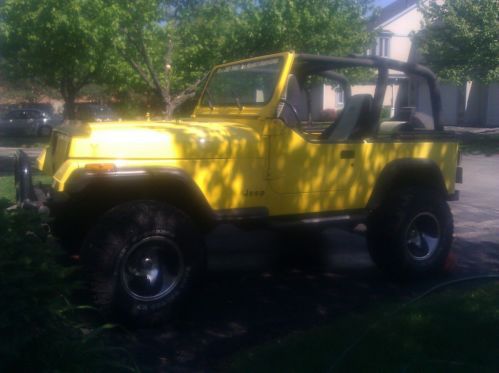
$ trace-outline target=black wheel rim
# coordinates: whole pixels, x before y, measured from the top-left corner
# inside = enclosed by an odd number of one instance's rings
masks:
[[[179,248],[174,242],[166,237],[160,236],[151,236],[143,239],[131,247],[123,258],[121,264],[121,278],[123,286],[128,295],[140,301],[152,301],[160,299],[171,293],[177,286],[185,271],[184,261]]]
[[[441,239],[441,233],[440,224],[437,217],[433,214],[429,212],[424,212],[418,214],[413,218],[408,226],[406,237],[406,243],[409,255],[416,261],[422,261],[427,260],[433,256],[439,247]]]

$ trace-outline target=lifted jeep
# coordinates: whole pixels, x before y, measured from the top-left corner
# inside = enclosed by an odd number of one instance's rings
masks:
[[[374,57],[354,57],[342,58],[290,53],[282,53],[217,66],[212,71],[191,118],[185,120],[94,123],[55,129],[50,143],[37,160],[38,169],[53,176],[52,188],[43,192],[32,186],[27,156],[18,151],[16,166],[16,185],[19,205],[47,206],[53,218],[53,230],[67,245],[80,250],[97,304],[132,322],[149,323],[168,317],[180,306],[205,264],[204,234],[221,222],[233,222],[243,225],[265,224],[270,227],[293,224],[366,223],[368,248],[375,263],[386,272],[400,277],[426,274],[443,268],[452,243],[453,221],[447,201],[458,199],[455,183],[461,180],[458,144],[452,133],[445,132],[440,122],[441,102],[435,75],[423,66]],[[414,82],[428,86],[428,95],[421,96],[420,105],[426,104],[426,114],[411,108],[400,109],[391,118],[381,119],[386,93],[394,100],[396,90],[418,96]],[[324,108],[323,101],[330,92],[339,94],[335,108]],[[351,85],[350,80],[371,83]],[[412,102],[399,102],[400,108]]]

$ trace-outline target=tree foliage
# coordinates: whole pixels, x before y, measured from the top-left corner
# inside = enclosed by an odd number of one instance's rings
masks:
[[[448,0],[442,3],[431,1],[421,8],[424,16],[424,28],[416,38],[426,62],[444,79],[460,83],[467,81],[476,80],[486,83],[499,80],[499,2],[495,0]]]
[[[305,52],[343,55],[362,52],[371,41],[371,36],[367,29],[365,18],[370,9],[371,0],[275,0],[246,0],[166,1],[159,0],[151,1],[141,0],[134,2],[115,0],[114,6],[119,26],[114,30],[116,50],[146,85],[160,96],[168,118],[178,106],[195,95],[197,87],[212,65],[234,59],[286,50]]]
[[[91,82],[99,82],[104,74],[108,52],[112,48],[107,26],[112,19],[104,0],[5,0],[0,6],[0,44],[3,60],[3,71],[13,80],[30,79],[59,91],[69,108],[67,112],[71,116],[74,101],[80,89]]]
[[[4,60],[4,68],[13,79],[34,79],[49,87],[57,88],[70,107],[82,87],[92,83],[109,85],[118,93],[130,91],[151,93],[161,100],[166,116],[170,117],[178,106],[195,96],[202,80],[213,65],[240,58],[287,50],[303,52],[342,55],[363,52],[370,43],[371,36],[367,29],[367,17],[370,12],[372,0],[108,0],[5,0],[0,6],[0,46]]]
[[[287,50],[294,50],[298,52],[321,54],[344,55],[355,53],[363,53],[371,41],[371,36],[367,29],[366,17],[371,9],[371,2],[366,0],[260,0],[257,5],[248,12],[247,48],[253,54],[269,53]]]
[[[141,0],[132,2],[120,0],[113,0],[112,6],[116,21],[112,31],[114,48],[117,54],[129,66],[123,66],[117,59],[114,64],[116,76],[130,77],[130,72],[140,79],[145,88],[153,91],[162,101],[166,115],[171,116],[175,108],[194,96],[197,88],[211,64],[230,53],[229,45],[234,42],[232,38],[237,20],[237,3],[233,1],[189,1]],[[119,83],[123,80],[118,78],[114,81]]]

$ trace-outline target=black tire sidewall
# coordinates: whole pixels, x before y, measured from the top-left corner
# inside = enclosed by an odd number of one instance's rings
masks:
[[[204,258],[204,251],[203,242],[195,226],[183,212],[171,206],[161,203],[146,201],[139,201],[118,206],[107,213],[88,236],[84,246],[84,262],[90,277],[90,286],[98,305],[130,324],[148,325],[154,324],[172,316],[179,309],[189,293],[201,271]],[[167,238],[179,246],[184,264],[183,274],[173,290],[160,299],[147,301],[139,300],[130,295],[123,286],[121,269],[127,252],[138,242],[151,236],[159,236]],[[141,227],[134,227],[139,219]],[[141,210],[146,212],[139,216]]]
[[[430,273],[437,273],[443,268],[451,248],[453,236],[453,224],[451,212],[443,196],[433,190],[413,188],[396,192],[393,196],[373,214],[368,225],[368,245],[371,256],[377,265],[386,272],[397,277],[412,277]],[[412,257],[407,246],[407,237],[409,226],[414,217],[423,212],[428,212],[437,218],[440,229],[440,241],[436,252],[426,260],[417,260]]]
[[[450,221],[447,204],[443,199],[437,198],[435,193],[426,192],[417,194],[408,209],[405,219],[402,224],[402,228],[398,237],[401,240],[396,244],[404,248],[404,261],[408,270],[415,275],[420,274],[437,272],[443,265],[449,253],[452,242],[452,231],[449,225]],[[427,212],[432,214],[437,218],[440,230],[440,241],[436,252],[426,260],[415,260],[410,254],[407,245],[407,240],[409,225],[416,215]]]

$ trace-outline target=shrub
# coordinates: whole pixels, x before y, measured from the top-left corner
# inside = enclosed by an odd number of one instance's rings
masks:
[[[39,214],[23,210],[5,211],[8,204],[5,200],[0,200],[0,371],[102,371],[123,370],[126,366],[116,362],[123,361],[123,355],[106,346],[105,339],[100,338],[101,328],[94,329],[77,325],[76,317],[77,307],[72,306],[68,299],[71,294],[78,286],[73,277],[74,269],[61,264],[63,253],[47,233],[43,226],[43,220]]]

